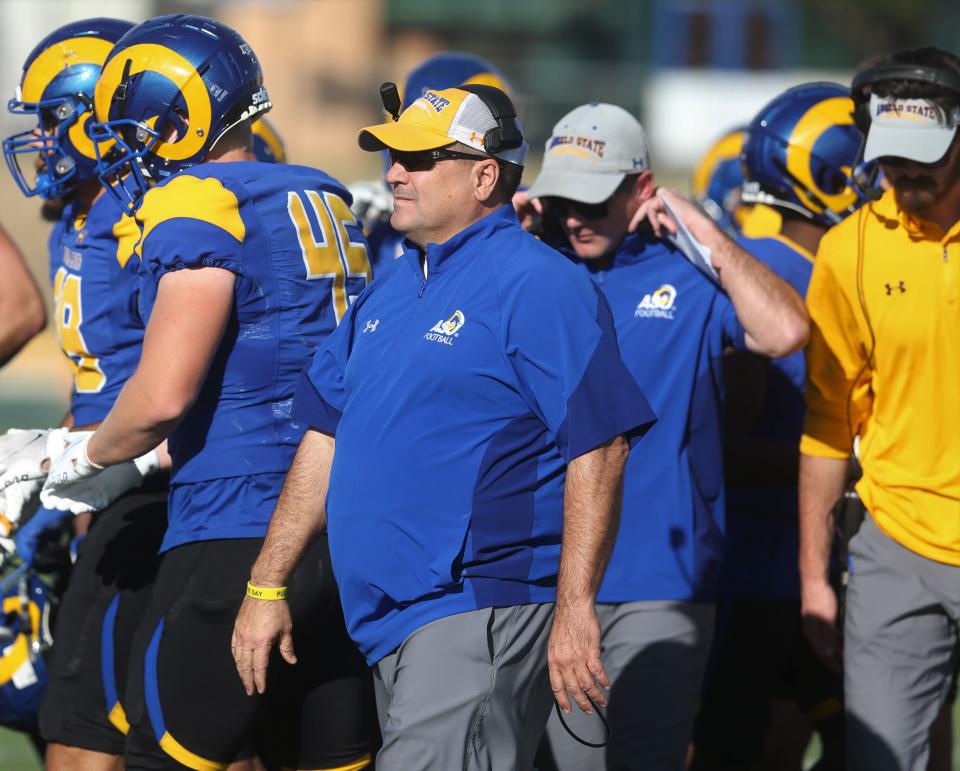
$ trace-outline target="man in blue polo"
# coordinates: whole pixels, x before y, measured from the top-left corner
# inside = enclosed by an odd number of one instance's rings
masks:
[[[650,399],[659,422],[630,454],[625,473],[623,513],[617,542],[598,599],[604,668],[613,681],[608,714],[613,736],[605,751],[578,744],[555,718],[548,725],[549,742],[559,769],[593,769],[607,769],[682,770],[712,633],[716,586],[723,530],[723,482],[721,424],[722,358],[726,347],[743,347],[767,355],[780,355],[801,347],[807,336],[807,320],[802,301],[789,285],[735,244],[703,211],[678,196],[655,189],[643,128],[628,112],[614,105],[593,103],[577,108],[559,121],[548,141],[542,171],[528,193],[541,207],[546,231],[561,234],[561,247],[604,293],[610,302],[625,363]],[[599,723],[579,714],[567,719],[571,731],[583,739],[597,743]],[[707,257],[699,270],[678,247]]]
[[[360,296],[306,371],[295,400],[294,414],[309,426],[287,478],[266,542],[251,574],[251,585],[276,594],[314,533],[327,522],[334,568],[350,633],[373,668],[383,742],[377,769],[529,769],[548,714],[551,688],[560,707],[570,713],[572,701],[588,712],[606,703],[594,599],[616,533],[623,467],[629,443],[652,423],[652,411],[621,359],[609,306],[584,273],[522,230],[510,202],[520,179],[526,148],[511,102],[492,86],[466,85],[422,94],[395,122],[363,129],[358,140],[366,151],[390,150],[392,164],[386,178],[395,195],[392,225],[407,236],[400,265]],[[294,661],[286,601],[248,598],[238,615],[233,644],[238,670],[249,690],[265,688],[265,668],[274,642],[288,661]]]

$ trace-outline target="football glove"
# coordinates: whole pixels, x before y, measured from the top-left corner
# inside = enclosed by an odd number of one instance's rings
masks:
[[[67,432],[65,428],[43,431],[27,431],[17,435],[27,440],[16,453],[9,456],[0,476],[0,536],[9,536],[20,520],[25,510],[35,507],[38,495],[47,475],[46,464],[52,453],[58,451]]]
[[[159,470],[160,460],[155,449],[135,459],[104,468],[93,463],[87,455],[87,446],[91,435],[88,431],[68,435],[68,446],[60,455],[52,460],[50,473],[40,495],[42,504],[48,508],[77,514],[100,511],[126,492],[141,485],[145,477]]]
[[[0,467],[5,467],[13,456],[17,454],[36,439],[45,437],[50,429],[18,429],[14,428],[9,430],[4,434],[0,435]]]

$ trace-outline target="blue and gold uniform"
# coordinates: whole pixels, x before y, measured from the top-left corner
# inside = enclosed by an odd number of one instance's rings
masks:
[[[145,269],[139,302],[145,317],[150,315],[160,280],[169,272],[200,267],[218,267],[236,274],[235,311],[197,399],[168,440],[173,461],[170,524],[162,549],[202,540],[263,536],[284,476],[304,429],[291,423],[290,408],[294,388],[304,364],[345,313],[351,301],[371,278],[366,243],[347,203],[349,195],[334,179],[319,171],[300,166],[274,166],[253,162],[222,164],[201,164],[168,180],[147,194],[135,217],[143,235],[136,248]],[[263,488],[253,488],[250,477],[257,477]]]
[[[160,282],[173,271],[215,267],[235,274],[233,313],[197,398],[168,439],[173,465],[169,525],[162,547],[164,554],[150,611],[138,634],[134,657],[136,693],[130,697],[136,711],[125,760],[135,768],[173,762],[192,768],[219,769],[251,749],[252,724],[258,714],[276,722],[258,754],[298,768],[361,768],[369,761],[362,710],[366,672],[359,655],[346,636],[323,537],[291,579],[291,605],[301,659],[296,671],[271,671],[270,704],[244,694],[230,655],[230,639],[250,568],[257,555],[283,481],[305,427],[291,421],[292,397],[302,369],[371,278],[366,242],[349,206],[350,196],[336,180],[313,168],[245,162],[201,164],[172,176],[146,194],[134,217],[142,235],[134,248],[143,265],[139,307],[149,321]]]
[[[55,630],[57,644],[52,653],[50,686],[40,713],[41,732],[49,741],[119,755],[128,727],[122,696],[126,681],[127,659],[134,631],[144,611],[157,566],[157,553],[166,522],[166,476],[150,479],[144,488],[130,492],[94,516],[89,532],[82,542]],[[120,245],[137,227],[103,194],[90,205],[75,199],[68,204],[50,237],[50,278],[55,300],[55,321],[60,346],[74,373],[70,412],[76,427],[102,422],[138,363],[145,329],[138,308],[139,261],[128,251],[121,253]]]
[[[69,201],[50,238],[50,276],[56,304],[55,321],[60,345],[74,371],[71,415],[74,426],[88,426],[102,421],[137,364],[144,334],[136,299],[138,261],[117,253],[120,230],[131,225],[104,196],[95,199],[97,150],[87,132],[94,86],[109,50],[133,25],[120,20],[100,18],[73,22],[48,34],[27,57],[18,89],[8,108],[13,113],[33,118],[31,126],[4,139],[3,151],[14,180],[25,195]],[[57,618],[49,664],[49,682],[39,714],[40,734],[51,744],[115,755],[122,754],[127,721],[122,700],[131,635],[141,616],[156,568],[156,554],[165,524],[166,496],[164,480],[153,478],[144,489],[129,492],[93,516],[87,536],[81,544]]]
[[[97,423],[105,418],[124,384],[136,368],[142,346],[144,327],[137,305],[139,261],[118,252],[118,237],[124,230],[135,233],[135,226],[129,219],[120,216],[115,205],[105,196],[101,196],[88,208],[75,200],[68,204],[50,239],[50,279],[55,301],[55,320],[59,344],[74,372],[70,411],[76,427]]]
[[[726,358],[729,392],[727,415],[727,523],[720,576],[716,633],[694,738],[704,768],[710,768],[714,758],[721,757],[738,768],[759,764],[771,725],[772,701],[794,700],[821,738],[828,767],[843,755],[842,678],[815,655],[802,632],[800,606],[797,464],[805,411],[803,397],[806,370],[803,350],[774,360]],[[740,237],[738,243],[805,296],[813,268],[813,255],[797,243],[780,234],[760,238]]]
[[[720,587],[721,595],[728,597],[774,597],[799,599],[799,576],[796,557],[799,551],[799,534],[795,461],[789,474],[790,481],[779,482],[770,475],[756,475],[750,480],[729,480],[727,487],[727,528],[724,543]],[[752,444],[768,447],[770,462],[785,452],[796,453],[802,431],[804,415],[803,392],[805,377],[804,354],[802,350],[770,362],[766,369],[765,386],[752,423],[746,429],[746,437]],[[801,297],[805,296],[813,265],[813,255],[796,243],[782,236],[762,238],[740,238],[738,244],[791,284]]]

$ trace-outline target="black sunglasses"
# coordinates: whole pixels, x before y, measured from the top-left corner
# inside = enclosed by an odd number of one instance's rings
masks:
[[[419,172],[432,170],[437,162],[445,160],[471,160],[475,161],[484,160],[489,156],[439,149],[407,152],[390,149],[389,154],[390,165],[399,164],[409,172]]]
[[[630,175],[626,176],[606,200],[598,203],[590,204],[561,197],[545,196],[544,200],[547,204],[547,211],[553,213],[560,218],[566,217],[570,209],[575,210],[583,219],[596,220],[606,218],[609,213],[609,203],[617,195],[631,188],[639,175]]]
[[[547,211],[561,218],[566,217],[571,209],[575,210],[583,219],[596,220],[605,218],[609,214],[608,200],[598,203],[590,204],[559,197],[548,196],[543,198],[547,205]]]

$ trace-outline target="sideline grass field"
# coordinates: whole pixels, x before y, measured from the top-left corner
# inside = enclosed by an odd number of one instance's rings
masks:
[[[42,766],[28,740],[21,734],[0,728],[0,771],[41,771]],[[955,740],[960,737],[960,701],[954,712],[954,732]],[[960,771],[960,751],[954,750],[953,767],[954,771]],[[815,755],[809,753],[807,767],[815,761]]]

